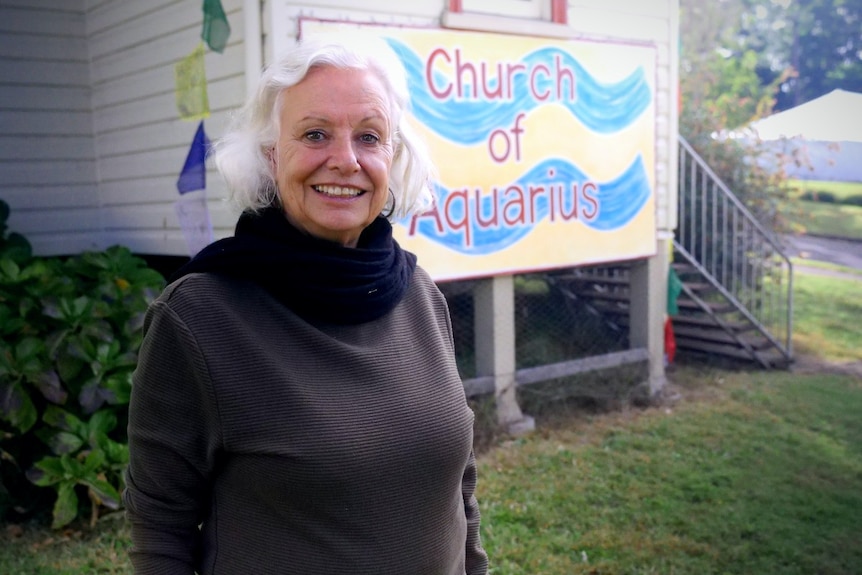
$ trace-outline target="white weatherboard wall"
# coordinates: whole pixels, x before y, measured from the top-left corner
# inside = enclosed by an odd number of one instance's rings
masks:
[[[39,255],[66,254],[122,244],[141,254],[188,255],[185,240],[174,212],[174,202],[180,198],[175,185],[199,123],[180,119],[176,108],[174,66],[201,42],[202,15],[201,2],[184,0],[6,0],[0,6],[0,195],[12,208],[10,228],[26,235]],[[211,116],[203,122],[211,139],[223,131],[228,113],[240,105],[246,96],[242,0],[222,0],[232,29],[228,45],[222,55],[207,49],[205,58]],[[235,217],[223,202],[224,188],[210,169],[206,195],[217,237],[232,232]]]
[[[201,41],[202,17],[201,2],[166,0],[133,1],[127,0],[89,0],[87,19],[93,89],[93,110],[95,145],[99,171],[99,188],[106,245],[121,243],[138,253],[189,255],[172,205],[179,199],[176,183],[199,122],[180,119],[176,108],[174,67],[178,61],[190,54]],[[212,138],[224,130],[228,112],[241,104],[245,96],[243,24],[240,0],[222,0],[231,28],[229,42],[222,55],[206,48],[205,63],[211,117],[204,120],[206,133]],[[232,231],[234,219],[221,199],[225,193],[221,183],[211,170],[208,174],[206,195],[213,224],[218,235],[224,235]]]
[[[0,197],[13,207],[10,225],[13,231],[25,232],[39,253],[75,252],[96,247],[100,242],[100,201],[97,188],[98,173],[95,158],[84,0],[6,0],[0,4]]]

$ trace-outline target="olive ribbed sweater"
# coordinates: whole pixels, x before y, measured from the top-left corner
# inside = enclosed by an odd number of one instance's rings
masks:
[[[131,399],[129,429],[130,461],[124,498],[132,525],[132,559],[137,574],[278,575],[485,575],[488,562],[480,543],[478,506],[474,494],[476,478],[472,446],[472,415],[455,364],[448,310],[440,292],[424,271],[417,268],[406,295],[393,311],[376,320],[358,325],[310,325],[253,283],[209,274],[191,274],[171,284],[149,310]]]

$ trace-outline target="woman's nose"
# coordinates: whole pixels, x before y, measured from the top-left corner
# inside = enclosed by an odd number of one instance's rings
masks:
[[[353,141],[348,138],[337,138],[332,141],[328,163],[329,168],[345,172],[356,172],[360,167]]]

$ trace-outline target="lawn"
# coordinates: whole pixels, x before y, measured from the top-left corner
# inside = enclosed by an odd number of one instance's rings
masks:
[[[492,560],[492,575],[600,575],[693,574],[848,575],[862,572],[862,379],[846,375],[724,370],[695,365],[679,365],[671,368],[668,399],[656,406],[599,410],[557,401],[533,412],[540,429],[529,437],[501,439],[479,455],[479,495],[483,516],[483,536]],[[121,514],[104,518],[95,530],[73,529],[58,533],[9,525],[0,539],[0,573],[12,575],[130,574],[126,555],[128,534]],[[796,274],[795,346],[824,360],[860,361],[862,342],[860,281]]]
[[[808,234],[862,240],[862,206],[808,201],[802,200],[792,200],[793,206],[792,211],[786,214],[792,223],[794,231]]]
[[[828,360],[843,362],[862,359],[862,279],[844,279],[797,272],[794,276],[794,344],[797,353],[816,355]],[[841,269],[839,265],[832,269]]]
[[[845,182],[789,180],[790,189],[789,200],[783,203],[782,211],[788,219],[794,232],[862,240],[862,206],[840,203],[852,197],[862,197],[862,182]],[[817,194],[826,192],[835,198],[835,202],[813,201],[800,198],[807,192]]]
[[[843,201],[852,196],[862,196],[862,182],[842,182],[826,181],[804,180],[793,179],[788,181],[791,191],[791,197],[797,198],[806,192],[818,193],[827,192],[833,195],[839,202]]]
[[[721,574],[846,575],[862,573],[862,418],[862,386],[858,380],[835,376],[803,376],[786,373],[732,373],[682,369],[675,373],[675,387],[683,399],[659,409],[585,416],[527,438],[505,443],[483,457],[481,471],[486,546],[494,559],[495,575],[538,573],[549,575],[578,574]]]

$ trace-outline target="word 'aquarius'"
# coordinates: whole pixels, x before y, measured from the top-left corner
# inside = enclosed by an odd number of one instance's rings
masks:
[[[485,196],[479,188],[471,190],[466,188],[449,191],[445,198],[429,211],[414,216],[410,223],[408,235],[415,235],[422,219],[431,220],[439,235],[461,234],[464,247],[470,247],[473,243],[476,232],[493,229],[524,227],[532,227],[546,216],[550,221],[593,220],[599,216],[598,185],[588,180],[582,183],[574,182],[568,189],[565,184],[527,185],[512,184],[502,189],[495,187]]]

